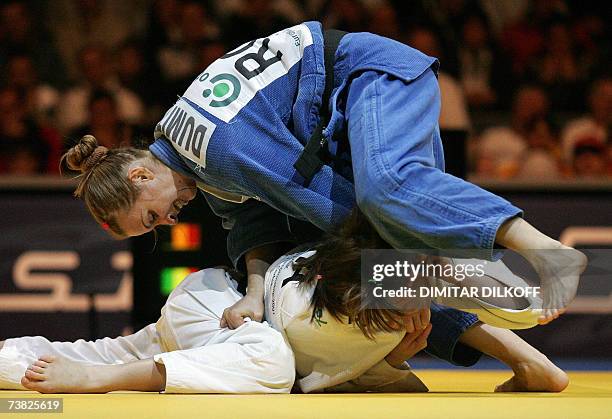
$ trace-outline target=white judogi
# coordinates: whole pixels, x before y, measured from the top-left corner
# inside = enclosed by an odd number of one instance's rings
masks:
[[[311,301],[315,286],[300,286],[297,281],[289,281],[283,286],[283,281],[294,274],[293,263],[301,257],[310,257],[314,252],[308,251],[286,255],[277,260],[267,271],[265,285],[265,305],[266,317],[272,326],[284,335],[294,351],[298,376],[297,382],[303,392],[326,391],[379,391],[402,392],[427,391],[425,385],[411,372],[407,363],[400,369],[393,368],[383,359],[403,338],[405,332],[377,333],[375,341],[366,339],[359,328],[345,322],[339,322],[323,310],[317,321],[312,321]],[[499,307],[476,298],[440,298],[434,299],[436,303],[474,313],[485,323],[505,329],[521,329],[535,326],[541,310],[541,300],[534,298],[528,299],[528,307],[518,310]],[[487,262],[484,272],[487,276],[507,286],[516,287],[528,287],[527,283],[521,278],[513,274],[502,262]],[[452,286],[444,280],[433,278],[430,283],[439,287]],[[453,263],[476,264],[483,261],[454,258]]]
[[[268,269],[265,282],[265,305],[266,317],[273,327],[285,335],[295,354],[298,384],[303,392],[331,391],[352,392],[374,391],[387,392],[424,392],[428,389],[414,374],[406,362],[400,369],[390,366],[384,359],[404,337],[405,332],[377,333],[374,341],[365,337],[360,329],[354,325],[338,321],[323,310],[317,321],[311,321],[312,315],[311,299],[314,290],[313,286],[299,286],[297,281],[290,281],[284,287],[282,281],[294,275],[293,262],[299,258],[313,255],[311,251],[282,256]]]
[[[120,364],[153,357],[156,362],[164,364],[167,375],[165,393],[288,393],[292,387],[295,373],[293,354],[281,335],[266,323],[248,322],[234,330],[219,327],[222,311],[243,297],[235,288],[235,282],[222,269],[206,269],[188,276],[170,295],[159,320],[132,335],[113,339],[106,338],[90,342],[82,340],[74,342],[51,342],[42,337],[26,337],[7,340],[0,354],[0,389],[23,389],[20,380],[28,366],[40,356],[46,354],[60,355],[73,361],[95,364]]]
[[[43,354],[56,354],[77,362],[96,364],[120,364],[153,357],[155,361],[164,364],[167,376],[165,391],[171,393],[230,393],[289,392],[294,380],[295,368],[293,355],[282,334],[270,327],[266,323],[248,322],[236,330],[218,327],[224,309],[232,305],[242,297],[235,289],[235,282],[221,269],[207,269],[188,276],[170,295],[159,320],[130,336],[102,339],[92,342],[81,340],[74,342],[52,342],[42,337],[26,337],[7,340],[0,354],[0,389],[23,389],[20,380],[28,366]],[[405,365],[402,369],[393,368],[383,359],[401,340],[405,333],[382,334],[374,341],[366,339],[359,329],[325,318],[333,328],[321,330],[309,326],[311,313],[308,307],[310,299],[293,285],[283,301],[285,311],[303,312],[303,316],[286,330],[297,345],[298,371],[311,371],[310,378],[301,380],[302,391],[307,392],[323,390],[353,392],[368,390],[394,392],[428,390]],[[321,365],[329,365],[331,369],[338,372],[331,380],[324,378],[327,370]],[[271,268],[265,277],[268,285],[277,271]],[[316,354],[308,352],[319,344]],[[311,342],[315,345],[304,345],[297,342]],[[345,348],[341,353],[337,347]]]
[[[236,330],[218,327],[224,309],[232,305],[242,297],[236,290],[234,281],[221,269],[207,269],[188,276],[170,295],[159,320],[130,336],[102,339],[92,342],[81,340],[74,342],[52,342],[42,337],[26,337],[7,340],[0,354],[0,389],[23,389],[19,382],[27,367],[43,354],[56,354],[77,362],[96,364],[120,364],[153,357],[155,361],[165,365],[167,377],[165,391],[169,393],[274,393],[290,391],[295,375],[295,368],[293,355],[282,334],[270,327],[266,323],[248,322]],[[403,333],[386,334],[375,341],[367,340],[359,329],[337,323],[339,333],[336,338],[325,331],[307,327],[304,333],[293,334],[294,326],[288,329],[293,339],[331,344],[319,349],[326,357],[325,363],[342,372],[331,381],[311,378],[312,384],[302,386],[303,391],[321,391],[327,387],[329,391],[357,392],[371,390],[392,392],[428,390],[407,367],[396,369],[387,364],[384,358],[401,340]],[[303,324],[309,323],[311,314],[300,292],[287,293],[285,311],[290,310],[295,303],[297,311],[304,310]],[[298,371],[304,371],[318,367],[308,353],[298,353],[300,361]],[[338,353],[332,348],[345,344],[347,328],[353,345],[348,353]],[[276,271],[271,268],[265,278],[268,284]],[[308,346],[298,345],[299,349],[308,350]]]
[[[372,391],[399,392],[427,391],[427,387],[413,374],[406,362],[401,368],[392,368],[383,358],[403,339],[404,332],[378,333],[375,340],[368,340],[356,326],[334,320],[324,309],[313,323],[310,303],[314,287],[298,286],[297,281],[289,281],[284,287],[282,282],[293,275],[293,262],[299,258],[310,256],[312,251],[283,256],[270,267],[265,278],[265,316],[274,328],[265,323],[249,322],[234,330],[219,327],[223,310],[238,301],[242,296],[236,289],[236,283],[222,269],[206,269],[189,275],[170,295],[159,320],[130,336],[100,339],[95,341],[52,342],[40,336],[8,339],[0,353],[0,389],[23,389],[20,380],[28,366],[43,354],[60,355],[73,361],[94,364],[120,364],[150,358],[165,365],[167,378],[165,392],[172,393],[285,393],[290,391],[297,370],[299,377],[298,384],[303,392],[333,391],[354,392]],[[531,306],[523,310],[512,310],[496,307],[476,299],[447,299],[436,302],[476,313],[483,322],[503,328],[526,328],[537,324],[538,310],[532,309],[539,301],[530,301]],[[526,282],[513,274],[500,262],[488,265],[487,274],[505,284],[513,286],[525,286]]]

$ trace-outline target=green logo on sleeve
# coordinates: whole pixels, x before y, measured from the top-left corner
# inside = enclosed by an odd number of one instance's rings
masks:
[[[209,105],[212,107],[223,107],[227,106],[235,100],[239,96],[241,89],[240,81],[234,75],[227,73],[222,73],[213,77],[208,81],[213,85],[201,91],[204,98],[213,97]],[[204,73],[198,78],[202,82],[207,80],[209,76],[209,73]]]

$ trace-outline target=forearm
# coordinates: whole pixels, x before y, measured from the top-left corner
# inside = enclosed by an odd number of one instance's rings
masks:
[[[428,390],[424,383],[410,370],[409,365],[405,361],[398,367],[393,366],[383,359],[360,376],[354,379],[338,385],[325,389],[326,392],[364,392],[368,391],[375,392],[427,392]]]
[[[266,245],[248,251],[245,255],[245,260],[247,272],[247,293],[242,299],[230,307],[225,309],[220,322],[221,327],[228,327],[231,329],[239,328],[244,322],[247,317],[252,320],[257,321],[262,321],[264,314],[264,281],[267,270],[282,250],[279,249],[278,245]]]
[[[247,284],[247,296],[261,300],[263,299],[264,293],[264,280],[267,270],[272,263],[282,252],[282,247],[276,244],[272,244],[256,248],[246,253],[245,258],[247,273],[248,277]]]

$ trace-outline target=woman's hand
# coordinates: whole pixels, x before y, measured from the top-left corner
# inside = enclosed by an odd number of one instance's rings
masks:
[[[424,329],[415,331],[411,333],[407,333],[404,337],[398,344],[385,358],[388,364],[396,368],[400,368],[405,361],[427,347],[427,339],[431,331],[432,325],[428,324]]]
[[[247,317],[254,321],[262,322],[264,310],[264,304],[263,299],[251,296],[247,294],[247,295],[231,306],[225,309],[222,316],[220,326],[235,329],[241,326],[245,322],[244,318]]]
[[[248,281],[247,293],[244,297],[233,305],[225,309],[221,319],[220,326],[235,329],[241,326],[245,322],[244,318],[247,317],[254,321],[262,322],[264,313],[264,280],[266,272],[270,265],[282,252],[277,244],[272,244],[253,249],[246,253],[245,258],[247,273],[247,283]]]
[[[417,309],[405,311],[400,323],[394,323],[390,326],[395,330],[404,330],[408,333],[421,332],[430,322],[430,318],[431,316],[429,308],[423,308],[421,309]]]

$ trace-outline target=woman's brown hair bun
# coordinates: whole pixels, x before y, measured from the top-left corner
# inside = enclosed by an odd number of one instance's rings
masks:
[[[91,135],[86,135],[81,138],[79,142],[69,150],[64,156],[66,164],[69,169],[83,173],[87,173],[103,159],[105,158],[108,152],[107,148],[103,146],[99,146],[95,137]]]

